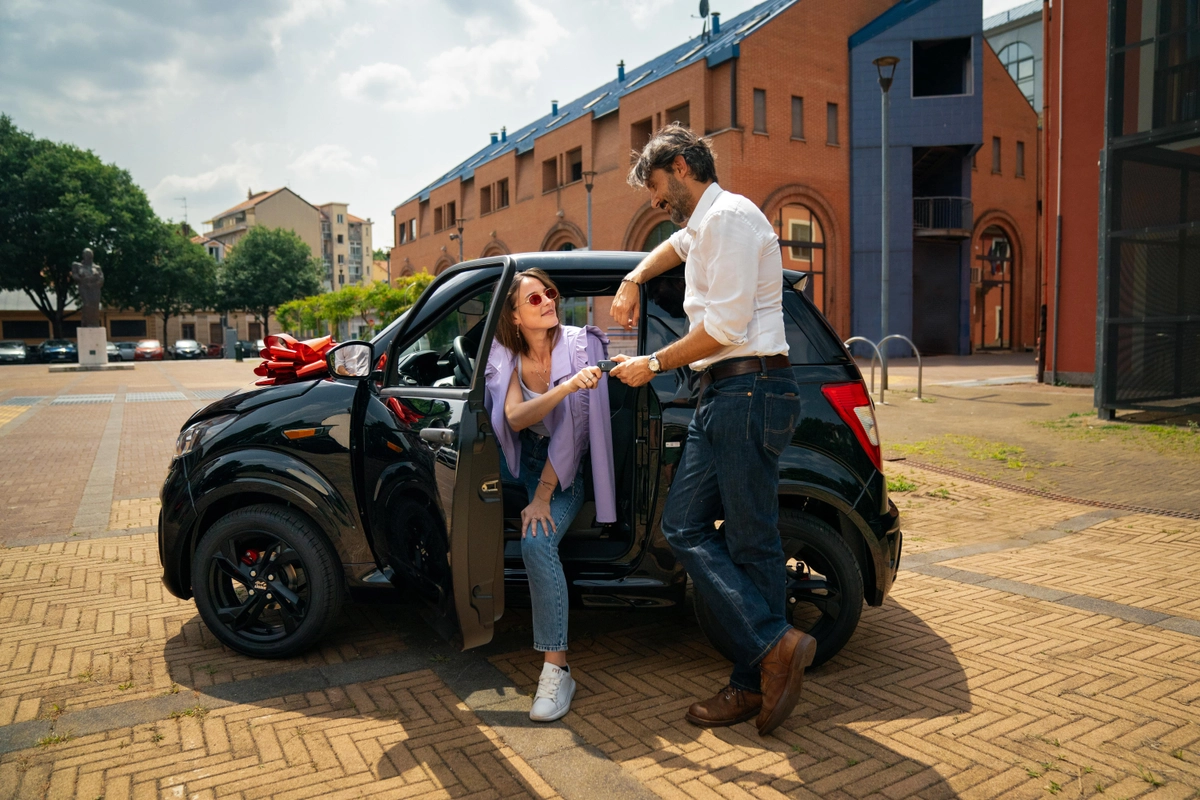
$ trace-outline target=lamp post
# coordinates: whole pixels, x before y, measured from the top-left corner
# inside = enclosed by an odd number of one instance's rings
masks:
[[[463,262],[463,228],[462,219],[461,217],[457,219],[456,233],[449,234],[450,241],[457,240],[459,245],[459,263]]]
[[[587,193],[587,241],[586,245],[588,250],[592,250],[592,191],[594,183],[595,171],[584,171],[582,175]]]
[[[880,342],[888,335],[889,319],[889,201],[888,190],[889,186],[888,173],[889,152],[888,133],[888,115],[889,109],[888,94],[893,81],[895,69],[900,59],[894,56],[883,56],[875,59],[873,63],[877,68],[881,90],[881,323]],[[881,389],[887,390],[887,348],[886,344],[880,349],[881,369]]]

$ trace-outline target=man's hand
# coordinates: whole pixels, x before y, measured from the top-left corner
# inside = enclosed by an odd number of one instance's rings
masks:
[[[615,378],[632,387],[638,387],[650,382],[656,376],[649,366],[649,356],[630,357],[622,354],[618,354],[612,358],[619,363],[609,374]]]
[[[632,330],[637,324],[640,312],[640,298],[639,285],[630,281],[623,281],[618,290],[611,305],[610,314],[613,320],[628,330]]]

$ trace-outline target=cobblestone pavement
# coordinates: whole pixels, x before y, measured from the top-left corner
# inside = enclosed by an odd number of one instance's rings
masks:
[[[1200,544],[1200,522],[1048,500],[897,461],[887,465],[906,524],[904,567],[884,607],[865,610],[855,637],[835,659],[809,674],[798,710],[772,737],[759,738],[750,723],[714,730],[694,728],[681,719],[689,702],[719,690],[729,667],[707,644],[687,610],[572,613],[572,666],[580,685],[571,713],[561,723],[534,727],[525,717],[540,664],[529,646],[529,612],[510,608],[492,645],[464,654],[449,648],[407,606],[350,604],[330,640],[301,657],[275,662],[250,660],[225,649],[201,626],[193,604],[170,597],[161,587],[153,529],[157,491],[179,423],[211,392],[244,383],[248,365],[166,363],[103,376],[51,375],[25,367],[0,371],[0,409],[24,408],[0,419],[0,495],[6,508],[0,563],[0,797],[436,797],[891,798],[1190,797],[1200,793],[1200,583],[1191,564]],[[53,398],[113,394],[102,403],[52,405]],[[1031,406],[1005,406],[1010,429],[1026,423]],[[914,414],[939,406],[913,403]]]

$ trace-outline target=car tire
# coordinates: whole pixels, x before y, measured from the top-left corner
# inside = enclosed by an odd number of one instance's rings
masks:
[[[792,509],[780,508],[778,524],[786,562],[788,589],[786,615],[789,623],[817,639],[817,650],[812,666],[818,666],[836,655],[849,640],[858,624],[864,600],[864,586],[857,560],[842,536],[827,523],[814,516]],[[715,649],[731,662],[735,660],[733,648],[726,641],[722,630],[700,592],[693,592],[697,620]]]
[[[304,517],[284,507],[273,505],[256,505],[230,512],[211,526],[198,543],[192,560],[191,579],[197,608],[205,624],[220,641],[237,652],[257,658],[286,658],[308,649],[321,639],[337,620],[345,592],[338,559],[325,538]]]

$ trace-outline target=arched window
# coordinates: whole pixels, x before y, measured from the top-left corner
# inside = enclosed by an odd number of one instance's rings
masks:
[[[779,230],[784,268],[810,273],[806,293],[820,311],[824,314],[825,284],[825,238],[821,224],[810,208],[801,204],[787,204],[780,211],[775,224]]]
[[[1030,46],[1022,42],[1014,42],[1002,48],[998,55],[999,59],[1030,103],[1034,103],[1034,53]]]
[[[651,251],[660,244],[668,239],[675,231],[679,229],[675,224],[668,220],[664,220],[654,227],[647,236],[643,245],[643,250],[647,252]]]
[[[558,249],[561,251],[571,251],[575,249],[575,244],[568,242],[561,245]]]

